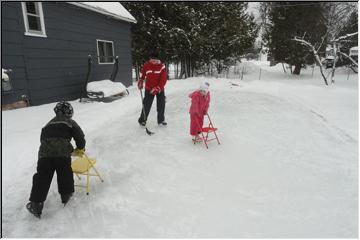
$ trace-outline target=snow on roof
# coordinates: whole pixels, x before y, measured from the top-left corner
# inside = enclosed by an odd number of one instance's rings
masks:
[[[136,19],[118,2],[68,2],[68,3],[93,11],[122,20],[129,22],[131,22],[136,23]]]

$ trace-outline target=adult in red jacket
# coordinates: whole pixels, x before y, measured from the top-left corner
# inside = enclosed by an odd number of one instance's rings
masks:
[[[160,61],[157,53],[152,53],[149,58],[149,60],[144,64],[142,69],[140,78],[138,82],[138,89],[142,90],[145,82],[145,96],[143,101],[144,111],[141,111],[140,117],[138,121],[140,125],[145,126],[154,98],[156,95],[157,103],[157,120],[158,124],[166,126],[165,117],[164,115],[165,111],[165,96],[164,87],[167,81],[167,75],[165,65]],[[145,110],[145,116],[143,115]]]

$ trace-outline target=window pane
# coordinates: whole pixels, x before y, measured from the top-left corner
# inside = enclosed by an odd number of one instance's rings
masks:
[[[108,62],[113,62],[113,54],[112,49],[113,51],[112,47],[112,43],[106,43],[106,56],[108,56],[107,61]]]
[[[26,2],[26,8],[28,13],[37,14],[37,10],[36,7],[35,2]]]
[[[104,56],[105,55],[104,48],[104,43],[102,42],[98,42],[98,44],[99,56]]]
[[[99,57],[99,62],[102,63],[111,63],[114,61],[113,54],[114,56],[113,49],[113,44],[110,42],[104,42],[98,41]]]
[[[102,56],[100,57],[99,58],[99,62],[101,63],[105,63],[106,61],[106,57]]]
[[[106,62],[106,58],[104,57],[105,55],[105,47],[104,42],[100,42],[99,40],[98,44],[99,56],[99,62],[102,63]]]
[[[39,17],[29,16],[28,15],[29,29],[30,30],[41,31],[40,19]]]

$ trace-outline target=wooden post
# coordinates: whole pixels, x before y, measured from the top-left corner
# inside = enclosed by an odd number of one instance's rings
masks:
[[[313,77],[315,65],[312,65],[312,79]]]
[[[262,70],[260,66],[259,76],[259,80],[261,80],[261,72]]]

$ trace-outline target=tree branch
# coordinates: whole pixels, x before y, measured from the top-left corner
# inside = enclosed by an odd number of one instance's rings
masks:
[[[339,38],[332,40],[332,42],[336,42],[344,40],[347,38],[352,37],[350,36],[354,36],[358,34],[358,32],[354,32],[356,33],[347,34],[343,36],[340,36]]]
[[[358,63],[349,56],[346,54],[340,51],[337,52],[341,54],[344,56],[349,59],[352,63],[358,67]]]
[[[322,76],[326,85],[328,85],[328,83],[326,77],[324,75],[320,58],[317,51],[316,50],[313,45],[306,41],[302,39],[295,37],[294,39],[290,39],[299,43],[306,46],[312,51],[316,61],[318,63],[320,70]]]

